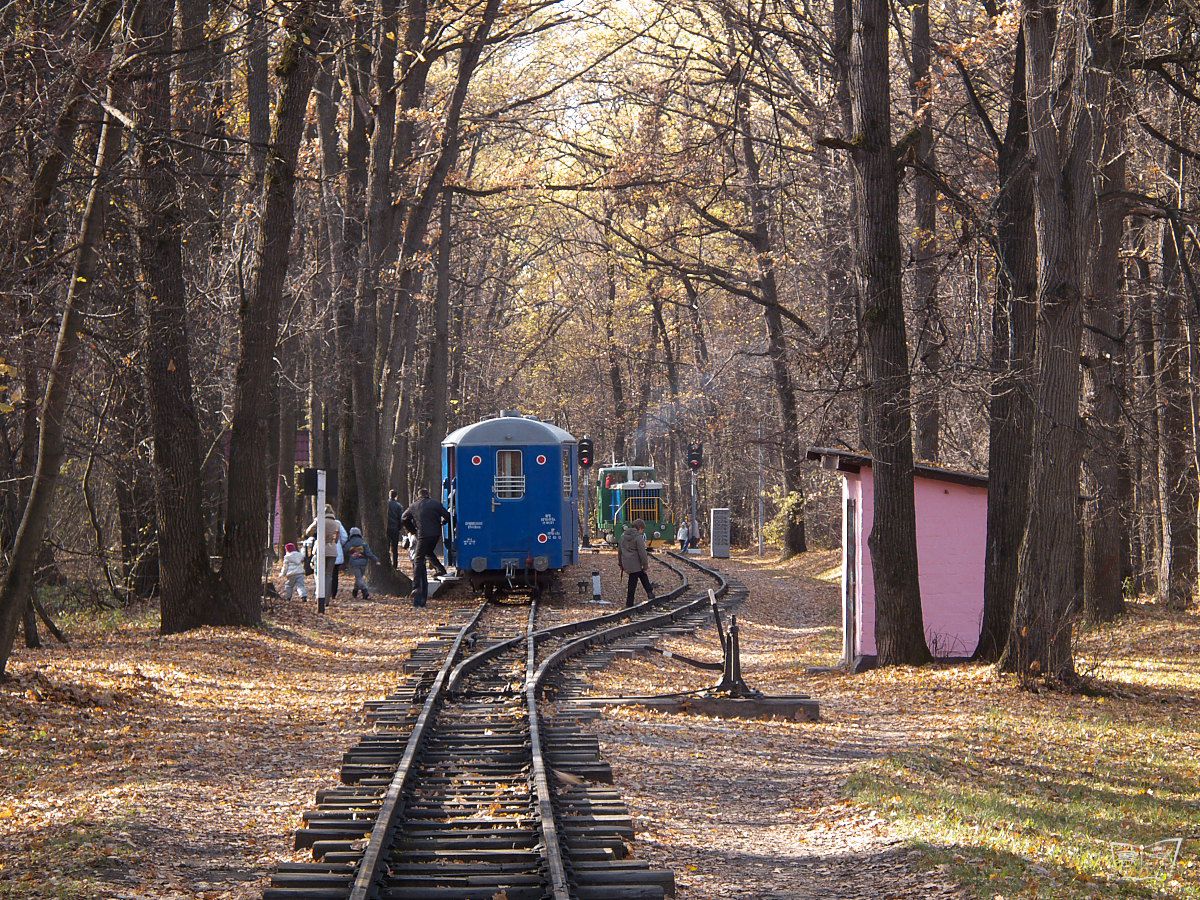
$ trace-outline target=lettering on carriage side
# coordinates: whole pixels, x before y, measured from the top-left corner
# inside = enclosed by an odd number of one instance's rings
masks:
[[[482,529],[483,525],[482,521],[468,521],[463,524],[465,528],[474,530],[477,529]]]
[[[466,537],[459,540],[463,547],[469,546],[473,546],[478,542],[472,537]]]
[[[554,515],[549,513],[542,516],[540,521],[542,525],[548,526],[552,526],[556,524],[556,519]]]

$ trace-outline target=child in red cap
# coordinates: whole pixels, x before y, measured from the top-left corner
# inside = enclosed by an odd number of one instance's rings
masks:
[[[281,565],[280,576],[285,579],[285,583],[282,595],[284,599],[292,599],[294,592],[298,591],[301,600],[307,600],[303,556],[294,543],[288,542],[285,547],[285,555]]]

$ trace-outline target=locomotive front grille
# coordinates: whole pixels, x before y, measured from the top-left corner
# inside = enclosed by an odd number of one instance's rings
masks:
[[[638,493],[629,497],[628,501],[626,519],[630,521],[637,519],[657,522],[659,518],[659,497],[654,494],[647,494]]]

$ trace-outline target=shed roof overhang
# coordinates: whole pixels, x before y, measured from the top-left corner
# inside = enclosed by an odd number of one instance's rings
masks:
[[[807,459],[820,462],[822,468],[851,474],[860,472],[862,467],[872,466],[872,457],[868,454],[830,448],[812,447],[807,450]],[[914,477],[930,479],[973,487],[988,487],[988,476],[923,463],[914,464]]]

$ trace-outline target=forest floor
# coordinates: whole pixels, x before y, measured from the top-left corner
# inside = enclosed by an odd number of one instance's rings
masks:
[[[1134,603],[1122,622],[1079,635],[1079,664],[1096,696],[1026,692],[988,666],[950,665],[876,671],[854,676],[839,672],[809,673],[808,667],[831,666],[840,657],[840,552],[811,552],[782,564],[745,555],[718,564],[751,589],[739,616],[744,673],[751,686],[769,693],[811,693],[821,704],[822,722],[742,721],[620,707],[592,724],[638,825],[637,853],[676,871],[682,900],[713,897],[824,898],[964,896],[985,898],[1200,897],[1200,616]],[[709,685],[715,675],[651,655],[622,659],[592,677],[598,695],[684,691]],[[694,637],[674,638],[660,645],[698,658],[719,659],[719,647],[711,629]],[[1185,837],[1177,865],[1147,844]]]
[[[1082,636],[1083,663],[1106,693],[1097,697],[1026,693],[982,667],[954,666],[847,675],[806,673],[806,667],[832,664],[838,655],[836,553],[811,553],[781,565],[744,556],[720,564],[752,589],[740,616],[745,670],[751,685],[768,691],[812,693],[822,704],[821,723],[749,722],[621,708],[591,722],[637,824],[636,855],[675,870],[682,900],[716,897],[758,898],[1200,896],[1199,843],[1186,843],[1177,868],[1147,853],[1127,862],[1115,857],[1112,842],[1146,844],[1169,836],[1200,837],[1200,618],[1136,605],[1123,623]],[[276,602],[262,629],[159,636],[153,613],[69,623],[72,646],[17,652],[0,692],[0,898],[251,898],[260,895],[265,873],[282,860],[304,858],[291,850],[292,833],[319,788],[335,784],[340,756],[362,729],[361,704],[393,687],[409,650],[467,598],[437,598],[420,613],[392,598],[352,601],[344,591],[323,618],[309,604]],[[640,656],[621,660],[595,677],[600,694],[686,690],[709,683],[712,674]],[[580,571],[602,570],[606,597],[616,605],[621,592],[612,555],[586,556]],[[663,644],[715,660],[718,646],[710,630]],[[572,618],[597,613],[574,589],[579,575],[566,581]]]

